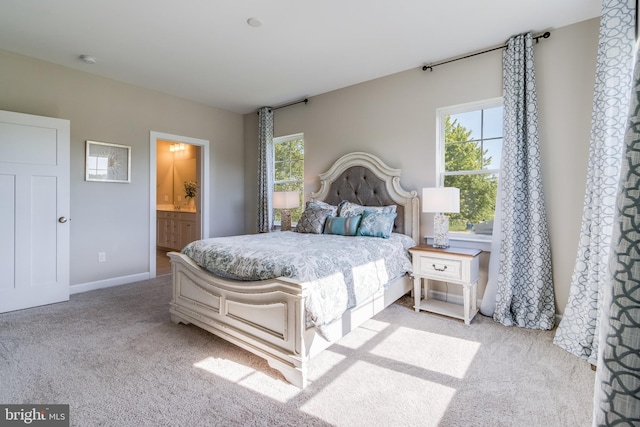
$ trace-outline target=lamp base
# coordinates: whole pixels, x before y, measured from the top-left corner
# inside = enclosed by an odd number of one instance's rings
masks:
[[[290,210],[286,209],[282,209],[284,210],[281,210],[281,231],[290,231],[291,229],[291,214]]]
[[[434,238],[433,247],[438,248],[449,248],[449,221],[447,216],[441,213],[437,213],[434,217]]]

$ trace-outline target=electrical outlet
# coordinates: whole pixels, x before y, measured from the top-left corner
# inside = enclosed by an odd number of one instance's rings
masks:
[[[98,255],[98,262],[101,263],[107,262],[106,261],[106,253],[104,252],[99,252]]]
[[[168,195],[165,195],[164,197],[164,201],[168,201],[169,199],[168,200]]]

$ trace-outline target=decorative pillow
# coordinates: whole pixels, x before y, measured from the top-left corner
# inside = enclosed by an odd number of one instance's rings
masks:
[[[365,210],[362,217],[357,233],[358,236],[365,236],[387,238],[390,236],[397,213],[383,213],[369,210]]]
[[[382,213],[396,213],[396,205],[382,206],[364,206],[354,203],[347,201],[342,201],[339,206],[339,211],[338,216],[343,217],[347,217],[351,216],[362,215],[365,210]]]
[[[332,216],[337,216],[338,208],[338,207],[327,203],[322,201],[311,200],[306,202],[306,209],[331,209],[332,211]]]
[[[327,218],[324,229],[323,234],[333,234],[347,236],[355,236],[357,232],[360,223],[361,217],[359,214],[358,216],[346,217],[331,217]]]
[[[310,209],[306,209],[302,214],[300,219],[297,224],[295,232],[306,233],[321,234],[323,230],[327,217],[332,216],[333,209],[312,208]]]

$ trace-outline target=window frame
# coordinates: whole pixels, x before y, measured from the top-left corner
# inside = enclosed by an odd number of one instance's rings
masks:
[[[436,185],[440,187],[444,186],[445,176],[483,175],[489,175],[493,174],[497,175],[499,183],[501,171],[501,168],[485,169],[481,169],[470,171],[446,171],[445,160],[445,117],[450,115],[464,113],[481,110],[485,110],[498,107],[504,107],[504,101],[503,97],[497,97],[484,100],[444,107],[436,109],[436,156],[435,179]],[[479,241],[491,241],[493,235],[478,234],[472,233],[463,233],[451,231],[449,233],[450,239],[458,240]],[[485,141],[484,137],[475,140],[478,141]],[[481,128],[485,124],[481,122]],[[504,144],[504,132],[502,138]],[[496,139],[494,138],[488,138],[486,140]]]
[[[281,184],[296,183],[300,183],[302,188],[301,195],[301,200],[305,200],[304,195],[304,169],[303,171],[303,175],[300,180],[276,180],[275,174],[276,174],[275,168],[276,158],[275,154],[276,150],[276,144],[284,143],[300,139],[303,141],[303,148],[304,146],[304,133],[300,132],[300,133],[291,134],[278,137],[273,137],[273,187],[272,191],[276,191],[275,190],[276,185]],[[277,209],[272,208],[272,212],[274,220],[274,225],[280,226],[281,222],[275,219]],[[292,226],[297,225],[297,222],[292,222]],[[303,168],[304,166],[304,156],[303,158]]]

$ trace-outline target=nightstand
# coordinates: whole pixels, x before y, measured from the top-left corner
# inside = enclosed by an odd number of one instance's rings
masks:
[[[416,312],[422,310],[461,319],[468,325],[478,311],[477,306],[477,285],[479,278],[479,255],[482,250],[449,247],[445,249],[435,248],[431,245],[418,245],[409,250],[412,255],[413,267],[415,308]],[[461,285],[463,290],[463,306],[429,298],[429,280],[434,280]],[[424,278],[424,292],[425,298],[421,300],[421,289]]]

